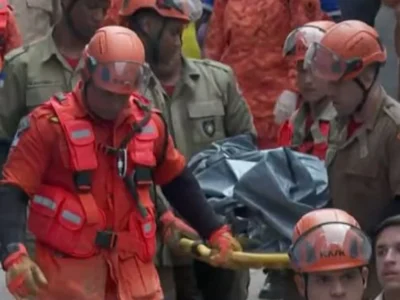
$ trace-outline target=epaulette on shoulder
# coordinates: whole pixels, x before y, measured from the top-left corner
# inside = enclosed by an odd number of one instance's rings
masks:
[[[19,47],[17,48],[12,50],[5,55],[5,60],[6,62],[10,62],[19,57],[23,54],[27,52],[29,49],[29,45],[25,45],[21,47]]]
[[[396,125],[396,126],[400,128],[400,104],[393,101],[393,103],[390,103],[390,104],[383,107],[384,110],[387,115],[393,120]]]
[[[230,72],[231,72],[231,68],[227,65],[213,60],[205,59],[192,59],[193,63],[198,64],[204,65],[221,70],[227,73]]]

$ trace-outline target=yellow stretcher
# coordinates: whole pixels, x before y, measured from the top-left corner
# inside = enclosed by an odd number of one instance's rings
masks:
[[[236,269],[239,268],[256,268],[279,269],[285,269],[290,268],[289,257],[287,253],[260,253],[238,252],[234,252],[232,256],[232,268]],[[180,245],[184,252],[189,253],[193,255],[197,258],[203,261],[207,262],[207,260],[210,256],[212,250],[205,245],[200,242],[191,240],[190,239],[182,238],[180,241]]]

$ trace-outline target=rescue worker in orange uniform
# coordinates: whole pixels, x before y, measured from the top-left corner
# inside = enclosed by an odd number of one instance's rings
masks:
[[[0,56],[0,70],[4,69],[3,68],[4,60],[5,55],[12,50],[22,46],[22,37],[15,17],[11,6],[9,5],[7,0],[1,0],[0,3]],[[0,81],[4,81],[5,74],[0,73]]]
[[[278,137],[278,142],[279,146],[289,146],[298,151],[314,155],[324,161],[328,144],[329,124],[336,114],[331,102],[327,97],[325,91],[312,76],[311,72],[304,68],[304,58],[307,48],[311,43],[320,41],[326,30],[333,26],[335,23],[331,21],[318,21],[308,23],[292,31],[288,36],[285,42],[283,50],[284,56],[291,56],[296,60],[297,74],[297,87],[299,91],[297,96],[300,106],[290,119],[284,122],[280,129]]]
[[[161,110],[168,124],[175,145],[188,160],[196,153],[205,149],[213,142],[241,134],[255,135],[254,125],[248,108],[238,89],[234,74],[230,67],[215,61],[190,59],[182,55],[182,31],[191,22],[196,22],[202,13],[202,3],[198,0],[181,1],[171,0],[162,1],[158,0],[136,1],[137,0],[126,1],[120,11],[121,23],[136,32],[144,44],[146,51],[146,59],[153,73],[149,82],[150,86],[145,95],[155,107]],[[177,255],[168,247],[160,243],[156,263],[166,300],[196,300],[200,298],[210,300],[228,299],[233,300],[247,300],[250,277],[249,270],[230,270],[215,268],[181,255]],[[160,200],[163,195],[159,192]]]
[[[214,4],[213,13],[210,20],[204,48],[205,57],[225,63],[233,68],[237,77],[245,99],[247,100],[254,118],[259,140],[259,147],[264,148],[277,147],[277,135],[279,127],[274,121],[273,110],[278,97],[285,90],[295,91],[295,60],[282,57],[282,48],[287,35],[294,29],[309,22],[323,19],[324,15],[320,7],[320,0],[260,0],[256,1],[250,0],[237,1],[233,0],[216,0]]]
[[[372,256],[372,246],[368,237],[361,229],[356,219],[344,211],[337,209],[320,209],[308,213],[299,220],[294,228],[291,248],[289,254],[293,269],[297,272],[295,279],[298,290],[304,299],[311,300],[361,300],[366,286],[369,271],[367,267]]]
[[[88,300],[137,299],[162,300],[163,296],[153,259],[156,246],[155,234],[156,230],[155,209],[152,199],[153,184],[160,185],[165,196],[178,212],[193,225],[215,250],[210,263],[221,265],[228,261],[232,250],[240,250],[240,246],[231,235],[228,227],[222,224],[206,201],[197,181],[186,167],[184,158],[174,147],[161,115],[149,108],[141,95],[146,87],[149,70],[146,65],[144,46],[134,32],[120,26],[108,26],[98,30],[85,48],[83,59],[82,79],[70,93],[60,93],[33,111],[21,121],[5,166],[0,187],[0,237],[2,260],[8,288],[16,299],[34,296],[39,300],[70,299]],[[36,258],[29,258],[22,240],[26,220],[25,213],[29,202],[28,226],[37,239]]]
[[[360,21],[351,20],[339,23],[329,29],[319,43],[314,43],[308,48],[305,58],[305,64],[311,68],[312,73],[324,83],[328,95],[331,99],[339,117],[331,123],[326,160],[331,198],[333,207],[343,209],[355,217],[359,222],[364,231],[371,233],[382,219],[400,211],[400,103],[388,96],[377,80],[381,66],[385,63],[387,56],[386,52],[375,29]],[[367,296],[371,298],[376,297],[381,290],[375,277],[370,280]],[[375,272],[370,273],[375,276]]]

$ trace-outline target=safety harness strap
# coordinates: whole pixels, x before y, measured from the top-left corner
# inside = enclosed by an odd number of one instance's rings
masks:
[[[66,98],[64,94],[58,93],[50,102],[59,120],[65,136],[70,156],[70,161],[72,169],[75,171],[74,176],[74,182],[77,189],[79,198],[84,209],[88,224],[95,224],[99,222],[100,218],[100,214],[94,198],[91,192],[92,184],[92,174],[93,170],[97,169],[97,161],[94,132],[91,124],[87,121],[74,119],[73,115],[64,113],[65,108]]]

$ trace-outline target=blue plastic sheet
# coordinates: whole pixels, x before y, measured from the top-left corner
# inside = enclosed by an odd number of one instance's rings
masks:
[[[314,209],[326,206],[329,200],[328,181],[324,162],[313,156],[296,152],[286,148],[258,151],[250,135],[241,135],[214,143],[210,147],[194,156],[189,162],[189,166],[198,180],[209,202],[217,213],[225,218],[230,223],[235,234],[246,237],[248,250],[272,252],[286,252],[290,243],[293,227],[302,215]]]

